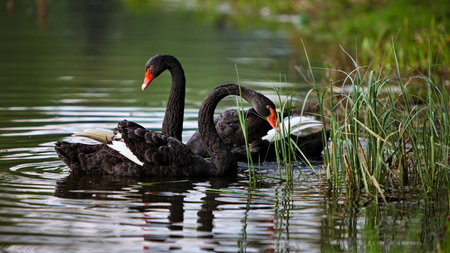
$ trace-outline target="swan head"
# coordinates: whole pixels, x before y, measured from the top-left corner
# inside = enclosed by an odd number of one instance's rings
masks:
[[[261,94],[258,94],[249,101],[252,106],[260,116],[268,121],[272,128],[278,131],[277,116],[276,107],[274,103],[268,98]]]
[[[174,56],[163,54],[159,54],[154,56],[149,59],[145,66],[145,74],[143,83],[141,88],[144,90],[147,88],[152,81],[154,79],[167,69],[171,67],[167,64],[170,62],[178,62]]]
[[[260,116],[266,120],[267,120],[271,127],[277,131],[278,131],[277,116],[276,107],[274,103],[271,100],[264,96],[260,94],[261,95],[257,96],[250,102],[252,106]]]

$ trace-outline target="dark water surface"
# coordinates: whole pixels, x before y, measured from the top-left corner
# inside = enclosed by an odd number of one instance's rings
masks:
[[[373,205],[362,200],[350,200],[330,194],[317,175],[307,168],[302,168],[294,175],[299,178],[291,184],[267,178],[250,185],[243,164],[241,174],[232,178],[131,178],[73,174],[58,158],[53,149],[53,142],[63,139],[74,142],[87,140],[70,136],[72,132],[89,128],[114,128],[116,123],[124,118],[138,122],[151,129],[160,130],[170,85],[170,73],[164,73],[144,92],[140,90],[145,63],[149,57],[159,53],[172,54],[180,60],[186,72],[187,86],[184,141],[188,139],[197,127],[196,121],[199,104],[207,93],[216,86],[227,83],[237,83],[238,79],[244,85],[276,98],[272,86],[280,87],[283,97],[292,94],[304,94],[310,88],[295,74],[294,65],[306,67],[305,58],[292,38],[288,23],[285,29],[270,30],[265,28],[236,28],[231,21],[203,15],[167,4],[153,3],[145,8],[136,8],[131,1],[3,1],[0,14],[0,252],[271,252],[388,251],[392,249],[435,249],[437,240],[441,237],[447,208],[434,204],[437,199],[414,199],[407,196],[394,200],[388,205]],[[276,166],[269,164],[261,168],[262,173],[277,177]],[[234,105],[234,101],[230,99],[220,104],[219,112]],[[312,62],[321,62],[314,52],[320,52],[321,48],[312,48]],[[320,169],[320,161],[314,167]]]

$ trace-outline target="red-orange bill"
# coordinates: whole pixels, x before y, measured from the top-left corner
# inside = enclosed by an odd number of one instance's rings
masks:
[[[272,127],[277,131],[279,131],[277,125],[277,115],[275,110],[269,106],[268,108],[270,112],[270,116],[266,118],[268,119],[267,120]]]
[[[145,74],[144,80],[142,86],[141,85],[142,90],[145,90],[150,83],[153,79],[153,75],[151,73],[151,68],[148,68]]]

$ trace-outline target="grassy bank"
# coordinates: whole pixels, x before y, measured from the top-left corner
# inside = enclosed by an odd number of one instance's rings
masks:
[[[313,29],[307,29],[310,33],[314,30],[314,36],[339,42],[345,48],[354,48],[354,57],[361,66],[371,65],[376,68],[386,67],[391,68],[397,68],[404,77],[414,76],[420,74],[431,75],[442,80],[448,80],[450,72],[450,52],[448,48],[450,37],[448,29],[450,22],[450,2],[442,0],[432,1],[387,1],[374,0],[370,1],[326,1],[322,7],[313,11],[308,26]],[[349,70],[354,66],[345,66]]]

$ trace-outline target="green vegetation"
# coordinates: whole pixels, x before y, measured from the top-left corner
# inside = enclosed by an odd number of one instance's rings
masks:
[[[381,201],[399,193],[418,193],[435,194],[447,190],[450,184],[449,172],[450,162],[450,139],[449,92],[431,76],[419,75],[409,77],[405,83],[397,66],[393,68],[372,66],[360,67],[354,59],[350,58],[354,63],[354,71],[333,70],[344,76],[342,80],[330,81],[327,87],[312,79],[311,83],[317,96],[320,116],[331,131],[330,145],[325,149],[324,166],[327,186],[340,192],[342,189],[348,197],[363,196],[376,202]],[[280,179],[290,181],[294,179],[290,174],[296,163],[295,150],[299,148],[289,142],[276,146],[279,151],[279,167],[284,167],[285,175],[279,175]],[[284,103],[279,103],[279,111],[292,107],[292,100],[288,100]],[[408,86],[416,83],[424,84],[423,90],[419,88],[412,89]],[[309,72],[313,72],[315,68],[310,66]],[[393,51],[394,59],[397,52]]]
[[[345,186],[347,194],[351,195],[357,190],[362,190],[376,199],[380,198],[385,199],[386,192],[392,192],[416,190],[423,192],[429,192],[447,189],[450,183],[449,174],[450,161],[448,156],[450,145],[449,93],[429,77],[422,75],[410,77],[407,83],[403,83],[397,68],[358,67],[355,61],[355,69],[350,72],[342,72],[346,77],[345,83],[351,83],[344,89],[337,89],[332,81],[327,89],[316,85],[322,116],[328,118],[328,123],[331,129],[331,145],[325,154],[327,175],[330,186],[340,187]],[[423,98],[408,89],[408,83],[414,81],[422,82],[426,85],[427,95]]]
[[[331,145],[324,158],[330,187],[345,187],[349,195],[360,189],[376,199],[384,199],[387,191],[419,190],[427,192],[448,188],[450,182],[448,173],[449,161],[448,157],[450,145],[448,84],[450,57],[448,27],[450,20],[450,2],[442,0],[432,1],[390,1],[374,0],[352,1],[341,0],[325,1],[255,1],[251,2],[238,0],[223,1],[203,0],[202,10],[221,10],[237,19],[254,14],[272,22],[283,14],[303,17],[298,19],[289,19],[294,27],[301,27],[301,36],[312,37],[317,41],[336,41],[344,50],[343,59],[325,59],[325,68],[310,66],[310,74],[319,69],[329,72],[327,86],[312,78],[311,83],[317,93],[322,117],[331,130]],[[280,148],[284,157],[291,157],[285,152],[296,148],[288,145]]]
[[[239,121],[240,124],[242,129],[242,133],[244,137],[245,144],[247,157],[247,162],[248,164],[250,185],[253,186],[257,183],[258,175],[254,165],[252,157],[249,146],[248,127],[244,107],[244,101],[241,95],[236,100],[237,110]],[[241,85],[239,80],[239,76],[237,67],[236,65],[236,70],[240,95],[241,93]]]
[[[287,99],[283,100],[280,95],[281,91],[276,87],[274,88],[278,95],[278,114],[279,133],[280,137],[278,141],[274,141],[273,144],[276,151],[277,162],[278,168],[284,168],[284,175],[279,174],[279,178],[284,180],[291,181],[295,179],[293,176],[293,171],[301,160],[313,171],[316,171],[313,165],[309,162],[308,158],[304,155],[301,149],[294,140],[290,138],[291,134],[290,129],[291,131],[290,120],[287,126],[281,126],[285,123],[284,120],[284,113],[296,108],[296,104],[294,100],[294,96],[292,95]],[[306,103],[304,103],[300,111],[300,115],[304,115]],[[306,102],[312,93],[313,90],[310,90],[304,98]],[[291,114],[286,116],[290,118]]]

